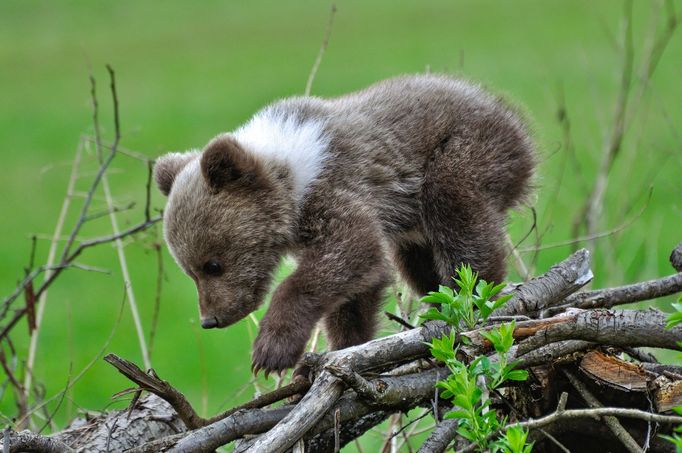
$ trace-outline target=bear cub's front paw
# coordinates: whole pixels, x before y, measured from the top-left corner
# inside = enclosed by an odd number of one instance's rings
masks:
[[[261,329],[254,343],[252,361],[252,370],[256,376],[260,370],[265,371],[266,379],[271,372],[281,372],[287,369],[294,367],[303,352],[307,340],[280,333],[275,330]]]

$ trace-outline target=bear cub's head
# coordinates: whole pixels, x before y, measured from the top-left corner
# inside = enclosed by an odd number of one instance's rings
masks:
[[[170,250],[179,265],[194,281],[198,290],[201,324],[203,328],[226,327],[245,317],[260,305],[270,284],[272,274],[291,241],[294,205],[288,168],[261,159],[246,149],[228,133],[213,139],[202,152],[170,153],[159,158],[153,171],[159,190],[169,198],[164,213],[164,235]]]

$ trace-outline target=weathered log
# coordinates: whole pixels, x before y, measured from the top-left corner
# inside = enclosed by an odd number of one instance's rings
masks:
[[[185,427],[168,403],[155,395],[149,395],[140,399],[132,410],[125,409],[110,412],[99,416],[80,418],[74,421],[69,428],[51,436],[41,436],[27,432],[11,433],[7,451],[14,452],[32,451],[41,452],[87,451],[91,452],[110,451],[125,451],[142,443],[169,436],[184,431]]]
[[[306,355],[303,361],[313,369],[314,384],[298,404],[269,409],[262,408],[308,387],[298,382],[209,419],[200,418],[183,395],[151,370],[145,373],[134,364],[112,355],[106,359],[135,383],[169,401],[173,406],[153,396],[144,397],[132,411],[116,411],[50,437],[12,433],[9,438],[30,441],[44,449],[50,445],[81,450],[96,451],[129,449],[133,452],[172,451],[211,451],[234,440],[256,435],[240,442],[236,451],[263,452],[284,451],[301,442],[314,451],[332,451],[379,423],[392,413],[408,410],[417,406],[430,407],[436,397],[434,383],[445,377],[447,370],[430,361],[426,343],[451,331],[443,322],[429,322],[420,327],[339,351]],[[530,314],[538,319],[517,320],[514,335],[516,342],[510,353],[522,368],[535,367],[533,374],[541,377],[533,385],[556,386],[556,378],[546,371],[568,366],[592,384],[598,383],[610,392],[650,397],[654,409],[662,413],[682,403],[682,368],[654,363],[632,364],[611,354],[613,349],[600,350],[601,345],[614,346],[636,355],[640,346],[679,349],[677,342],[682,341],[682,326],[665,330],[665,315],[655,310],[581,310],[567,306],[567,301],[588,300],[589,296],[569,296],[591,278],[588,253],[580,250],[542,276],[513,289],[508,309],[491,321],[507,323],[509,315]],[[454,436],[454,422],[447,421],[439,424],[423,447],[422,451],[442,451]],[[490,345],[481,334],[489,325],[458,335],[469,338],[459,351],[467,355],[491,354]],[[618,426],[630,432],[638,426],[610,419],[609,428],[634,449],[632,440],[641,438],[624,434]],[[646,414],[606,407],[598,415],[646,418]],[[568,412],[542,419],[542,425],[571,416],[591,416],[585,412]],[[599,293],[626,297],[627,290],[617,289]],[[559,388],[548,388],[546,398],[554,398]],[[542,317],[551,311],[560,312],[555,317]],[[653,417],[649,420],[671,421],[675,419]],[[185,433],[185,426],[196,429]],[[526,424],[533,429],[533,421]]]

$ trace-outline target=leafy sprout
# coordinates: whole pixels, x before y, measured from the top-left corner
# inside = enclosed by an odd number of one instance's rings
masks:
[[[458,358],[459,349],[458,334],[463,328],[474,329],[488,320],[495,310],[501,307],[510,299],[510,295],[496,297],[505,286],[478,279],[478,274],[473,272],[470,266],[466,265],[457,269],[457,276],[454,280],[457,290],[444,286],[422,298],[422,302],[437,304],[440,308],[432,307],[421,317],[426,320],[441,320],[454,327],[449,334],[428,343],[432,356],[446,365],[450,372],[449,376],[435,385],[442,390],[441,397],[451,401],[454,407],[444,417],[458,420],[457,434],[478,446],[478,451],[513,453],[529,453],[533,446],[526,441],[528,432],[519,425],[506,428],[506,418],[500,419],[490,405],[489,392],[502,386],[509,381],[525,381],[528,376],[527,371],[516,369],[517,362],[510,360],[510,351],[514,343],[515,322],[506,323],[482,331],[481,335],[490,343],[495,352],[493,357],[481,355],[466,363]],[[467,338],[460,336],[459,341],[466,344]],[[503,430],[504,434],[495,439],[495,434]]]

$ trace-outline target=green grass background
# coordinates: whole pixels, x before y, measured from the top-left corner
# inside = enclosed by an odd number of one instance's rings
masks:
[[[302,93],[328,21],[330,3],[308,1],[168,1],[66,2],[3,0],[0,4],[0,149],[3,173],[0,203],[0,295],[12,292],[28,261],[31,233],[51,235],[63,199],[71,161],[81,134],[92,132],[88,77],[89,65],[97,77],[104,135],[109,140],[113,131],[106,62],[117,70],[124,147],[155,157],[167,151],[200,147],[218,132],[234,129],[258,109],[274,99]],[[594,179],[605,139],[609,133],[621,68],[622,3],[614,1],[380,1],[341,0],[331,38],[312,89],[315,95],[335,96],[397,74],[430,71],[454,73],[482,83],[521,106],[531,120],[543,161],[538,170],[536,207],[543,245],[570,239],[572,223]],[[600,230],[612,229],[634,216],[645,203],[650,185],[654,192],[645,212],[624,230],[598,241],[594,261],[595,287],[631,282],[671,273],[666,257],[682,236],[681,132],[682,116],[682,38],[675,34],[634,117],[630,117],[623,150],[612,171]],[[153,364],[158,373],[181,389],[207,415],[253,396],[249,370],[252,327],[246,320],[226,330],[203,332],[198,327],[194,284],[180,272],[164,249],[165,277]],[[124,292],[114,248],[107,245],[86,252],[78,262],[111,269],[111,275],[69,270],[51,287],[35,373],[51,397],[99,353],[115,325]],[[98,410],[108,406],[111,394],[128,386],[128,382],[100,360],[74,385],[55,417],[61,425],[80,408]],[[151,323],[157,271],[152,234],[126,247],[135,291],[147,334]],[[132,224],[143,218],[145,165],[121,155],[114,162],[110,178],[118,205],[136,201],[138,207],[119,216],[123,223]],[[142,363],[127,305],[107,350]],[[657,13],[657,2],[636,2],[633,19],[637,65],[651,38],[648,30]],[[575,158],[562,144],[562,130],[556,116],[562,95],[570,118]],[[539,273],[571,252],[572,245],[541,251],[535,267]],[[520,210],[509,223],[512,237],[519,240],[533,223],[529,210]],[[85,190],[97,166],[92,153],[85,157],[77,190]],[[88,224],[83,238],[110,232],[107,217]],[[26,357],[27,341],[23,322],[13,338],[20,357]],[[15,412],[11,392],[5,391],[0,402],[0,411],[10,419]],[[37,262],[44,261],[50,241],[38,240]],[[67,226],[71,226],[82,199],[76,199]],[[165,201],[154,191],[153,207],[161,209]],[[104,201],[96,197],[94,211],[104,209]],[[370,450],[380,441],[370,436]],[[522,245],[533,246],[534,235]]]

